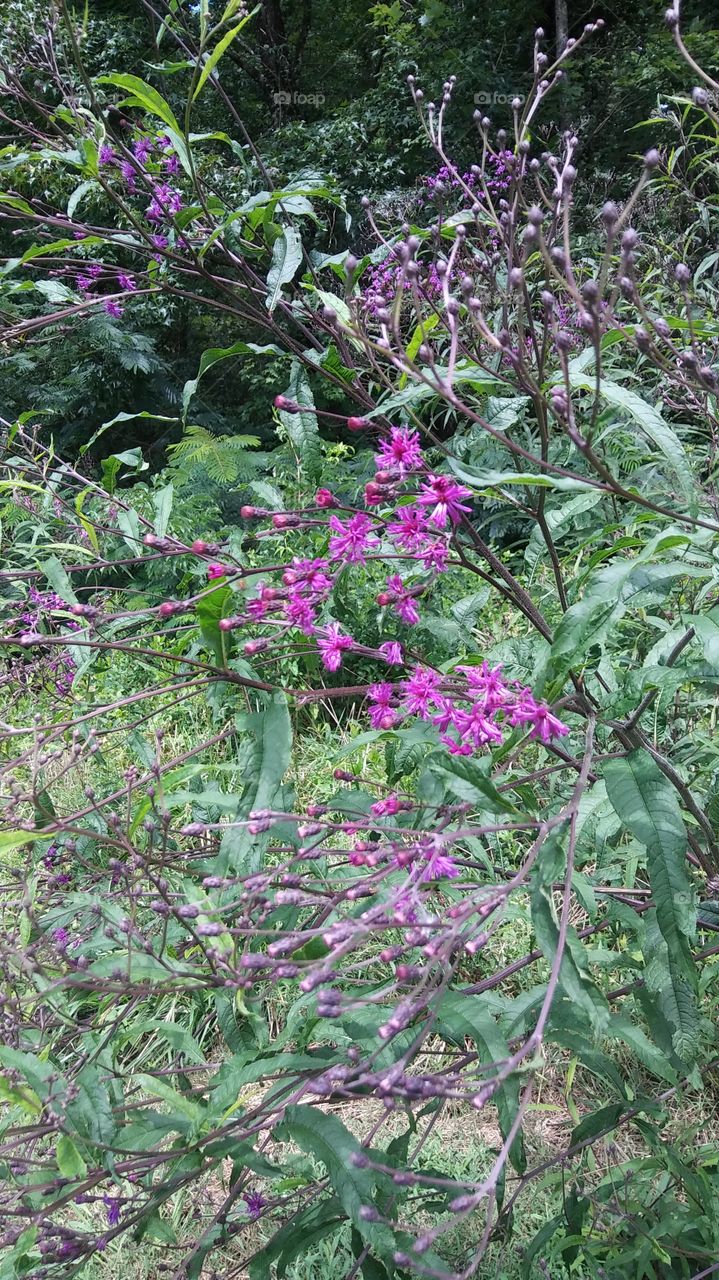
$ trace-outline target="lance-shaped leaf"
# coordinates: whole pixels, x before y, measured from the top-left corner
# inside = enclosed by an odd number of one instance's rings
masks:
[[[293,362],[289,384],[284,393],[285,397],[301,406],[300,413],[290,413],[280,410],[279,416],[283,426],[297,455],[301,466],[309,478],[317,478],[321,464],[321,445],[312,392],[307,377],[298,362]]]
[[[462,1047],[466,1038],[473,1040],[481,1065],[487,1074],[482,1077],[490,1082],[495,1073],[491,1070],[493,1064],[502,1064],[510,1055],[507,1043],[481,996],[464,995],[460,990],[445,995],[438,1010],[437,1030],[443,1038]],[[511,1076],[503,1081],[492,1098],[497,1107],[500,1129],[504,1138],[509,1134],[519,1106],[519,1082],[517,1076]],[[526,1160],[521,1132],[513,1140],[509,1155],[514,1168],[521,1173],[526,1169]]]
[[[659,990],[665,985],[674,992],[674,1014],[669,1016],[675,1027],[675,1048],[684,1057],[694,1040],[694,1032],[688,1033],[687,1026],[695,1021],[691,1011],[696,983],[696,972],[691,950],[696,928],[696,904],[686,864],[687,835],[675,789],[646,751],[636,750],[625,758],[607,761],[603,769],[609,799],[625,827],[646,848],[648,873],[656,910],[656,925],[664,945],[660,946],[652,928],[647,928],[645,938],[649,951],[645,958],[654,975],[653,988]],[[663,978],[657,974],[657,965],[663,973]]]
[[[267,289],[266,306],[270,312],[274,310],[280,298],[282,287],[293,279],[302,260],[302,245],[299,231],[294,226],[287,226],[273,245],[271,265],[267,278]]]

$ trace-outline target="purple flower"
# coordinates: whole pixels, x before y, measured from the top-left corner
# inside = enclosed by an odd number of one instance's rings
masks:
[[[402,621],[410,625],[414,625],[419,622],[420,614],[411,591],[405,587],[400,576],[396,573],[387,579],[387,593],[382,593],[378,599],[379,603],[392,603],[398,615]],[[385,601],[385,595],[389,597]]]
[[[331,560],[343,560],[349,563],[365,563],[365,552],[379,545],[378,539],[373,535],[373,524],[371,518],[363,513],[357,513],[345,524],[335,515],[330,516],[329,526],[333,533],[328,546]]]
[[[437,848],[426,855],[426,864],[420,875],[420,881],[426,881],[441,878],[457,878],[461,873],[452,859]]]
[[[102,275],[104,268],[102,264],[94,263],[87,266],[86,270],[86,274],[92,278],[97,279]]]
[[[52,937],[55,944],[59,950],[66,950],[70,942],[70,935],[66,929],[61,927],[53,931]]]
[[[111,299],[106,299],[103,304],[106,314],[114,318],[119,318],[122,316],[124,308],[122,306],[117,300]]]
[[[441,679],[440,675],[436,672],[417,665],[408,679],[402,682],[402,690],[405,696],[405,709],[408,714],[416,714],[423,718],[429,718],[431,705],[437,701],[437,695]]]
[[[395,793],[390,793],[385,800],[375,802],[371,807],[371,812],[377,816],[393,816],[402,810],[403,806],[401,802]]]
[[[88,276],[83,274],[78,274],[76,281],[77,287],[79,291],[85,293],[90,291],[94,286],[94,280]]]
[[[307,635],[311,635],[314,631],[316,618],[316,612],[310,601],[298,594],[291,592],[285,606],[285,617],[289,623]]]
[[[290,586],[301,592],[309,592],[313,595],[324,596],[331,590],[332,580],[325,571],[328,567],[327,562],[318,558],[311,560],[294,557],[291,565],[283,575],[283,582],[286,586]]]
[[[378,652],[380,653],[387,665],[404,665],[403,651],[400,643],[391,641],[380,644]]]
[[[368,692],[368,698],[370,702],[369,715],[370,723],[373,729],[389,729],[397,723],[398,716],[394,707],[395,697],[395,689],[393,685],[387,682],[370,685]]]
[[[178,175],[180,171],[179,157],[174,153],[164,156],[161,162],[163,167],[168,174],[172,176]]]
[[[449,549],[446,543],[440,540],[435,540],[428,545],[422,552],[420,552],[417,558],[427,569],[440,573],[446,571],[448,564]]]
[[[400,428],[392,427],[390,431],[390,438],[382,440],[378,452],[375,456],[375,463],[378,469],[384,469],[398,473],[402,477],[408,472],[420,468],[423,463],[423,457],[419,442],[419,435],[417,431],[412,431],[407,428]]]
[[[121,1200],[117,1197],[112,1197],[107,1194],[103,1194],[103,1202],[107,1210],[107,1220],[108,1226],[113,1227],[118,1225],[120,1221],[121,1211]]]
[[[129,191],[134,191],[136,186],[137,170],[136,166],[131,162],[127,160],[123,160],[120,165],[120,173],[127,186]]]
[[[411,554],[415,554],[423,549],[429,539],[427,516],[421,507],[413,504],[399,507],[395,513],[395,520],[387,525],[387,533],[394,539],[399,548]]]
[[[327,669],[333,672],[337,671],[341,665],[343,651],[354,648],[354,641],[350,636],[341,633],[340,624],[332,623],[325,628],[325,635],[318,640],[318,647],[323,664]]]
[[[137,286],[134,277],[131,276],[123,272],[120,272],[117,277],[120,288],[126,291],[132,292],[136,290]]]
[[[489,718],[485,706],[481,703],[475,703],[469,712],[457,708],[454,714],[454,723],[463,741],[468,742],[476,748],[484,746],[490,742],[501,743],[503,739],[501,730],[497,724]]]
[[[548,743],[555,737],[563,736],[569,733],[569,727],[556,717],[545,704],[537,703],[529,690],[524,690],[520,699],[511,710],[508,715],[509,723],[513,725],[524,724],[531,724],[530,737]]]
[[[180,193],[166,183],[157,183],[153,188],[153,198],[145,213],[146,218],[151,221],[156,221],[178,214],[184,205]]]
[[[133,144],[132,149],[134,154],[140,163],[144,164],[150,156],[154,148],[152,140],[148,137],[144,136],[136,140]]]
[[[258,1192],[247,1194],[244,1199],[244,1203],[247,1214],[253,1220],[259,1219],[262,1209],[266,1207],[267,1202],[263,1196]]]
[[[423,486],[417,500],[420,505],[432,508],[428,518],[437,528],[446,528],[448,521],[454,524],[459,522],[463,513],[469,513],[471,508],[459,500],[471,496],[470,491],[445,475],[431,475]]]
[[[112,146],[104,142],[99,148],[98,161],[101,166],[106,166],[114,163],[116,159],[116,155]]]

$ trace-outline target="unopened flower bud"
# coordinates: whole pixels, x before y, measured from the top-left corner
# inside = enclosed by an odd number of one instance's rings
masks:
[[[352,416],[347,418],[347,429],[354,432],[366,430],[371,425],[366,418]]]
[[[283,395],[277,395],[274,400],[274,407],[287,413],[294,414],[301,412],[300,406]]]
[[[686,285],[691,279],[691,272],[688,266],[684,263],[680,263],[675,266],[674,272],[675,278],[680,285]]]

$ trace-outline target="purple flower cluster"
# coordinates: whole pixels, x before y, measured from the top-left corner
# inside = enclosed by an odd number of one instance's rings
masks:
[[[249,657],[263,652],[295,629],[314,640],[321,663],[335,674],[350,651],[372,657],[388,666],[404,664],[402,648],[396,641],[385,641],[375,650],[364,647],[336,621],[322,617],[339,573],[348,565],[369,572],[388,558],[408,562],[401,572],[393,568],[375,599],[382,610],[390,609],[404,626],[416,626],[421,620],[421,601],[437,576],[448,569],[452,540],[462,521],[471,513],[470,491],[447,474],[434,474],[424,459],[418,432],[406,427],[391,427],[382,437],[375,454],[375,478],[365,487],[365,503],[374,511],[338,515],[339,502],[328,489],[318,491],[316,509],[327,512],[328,545],[325,555],[310,559],[295,556],[281,572],[281,586],[260,580],[243,613],[219,621],[222,631],[232,631],[248,624],[260,625],[266,633],[246,642],[244,648]],[[502,744],[504,727],[528,726],[530,737],[547,743],[569,731],[545,704],[536,701],[530,690],[483,663],[481,667],[461,666],[448,677],[420,665],[398,685],[383,680],[368,689],[369,720],[374,729],[389,729],[406,716],[417,716],[438,726],[441,740],[451,754],[468,755],[489,746]],[[318,523],[306,513],[277,513],[270,518],[273,530],[282,531]],[[226,575],[226,566],[212,562],[207,570],[209,579]],[[160,608],[161,616],[170,618],[183,606],[168,602]],[[245,519],[270,514],[242,508]],[[271,529],[257,536],[271,536]]]
[[[376,317],[386,308],[391,306],[400,290],[406,292],[412,287],[404,268],[393,249],[382,262],[370,268],[367,280],[363,283],[361,291],[361,306],[366,315]],[[417,279],[417,286],[420,293],[430,300],[438,297],[442,292],[443,284],[435,262],[431,261],[427,264],[420,264],[420,273]],[[444,277],[451,283],[457,278],[457,272],[454,268]]]
[[[528,726],[530,737],[546,743],[569,732],[568,728],[546,705],[536,700],[529,689],[517,682],[504,680],[500,665],[491,669],[485,660],[480,666],[460,666],[449,676],[444,677],[434,670],[418,665],[407,679],[396,685],[386,682],[373,685],[368,689],[369,719],[374,729],[390,729],[407,716],[417,716],[439,727],[441,740],[452,755],[470,755],[484,747],[503,743],[503,727]]]
[[[480,185],[478,168],[460,174],[458,170],[447,165],[442,165],[435,174],[426,176],[423,180],[428,200],[446,196],[449,191],[463,191],[467,187],[473,192],[474,198],[480,201],[484,198],[484,191]],[[500,195],[508,189],[511,181],[511,176],[506,161],[513,159],[513,153],[507,149],[496,152],[490,152],[486,158],[491,172],[485,174],[485,186],[492,196]]]
[[[57,611],[68,612],[68,606],[59,595],[53,592],[42,592],[30,585],[26,601],[16,606],[17,614],[15,629],[21,632],[24,636],[36,634],[42,630],[43,622],[47,615]],[[67,696],[71,691],[75,675],[76,663],[70,652],[66,650],[59,650],[47,659],[45,666],[54,681],[56,693],[60,696]],[[68,630],[77,631],[81,624],[72,619],[64,619],[63,623]]]

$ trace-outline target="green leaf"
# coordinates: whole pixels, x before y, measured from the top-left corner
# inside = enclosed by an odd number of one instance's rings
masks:
[[[139,105],[161,120],[178,134],[182,133],[181,127],[170,106],[160,93],[137,76],[130,74],[115,74],[97,76],[97,82],[101,84],[109,84],[125,90],[130,94],[132,99],[128,105]]]
[[[111,419],[104,423],[96,430],[88,441],[79,447],[79,453],[82,455],[87,452],[105,431],[119,423],[139,419],[149,419],[157,421],[171,423],[178,422],[179,418],[154,414],[148,411],[142,411],[135,413],[120,412]]]
[[[166,535],[173,503],[174,489],[172,483],[168,483],[153,493],[153,505],[155,513],[154,530],[157,536],[162,537]]]
[[[485,1068],[505,1061],[510,1055],[507,1043],[481,996],[463,995],[460,990],[445,994],[437,1011],[437,1028],[441,1036],[462,1047],[466,1038],[473,1040],[483,1069],[481,1079],[491,1081],[492,1075]],[[519,1107],[519,1078],[512,1076],[503,1081],[492,1098],[497,1106],[500,1129],[505,1139],[510,1131]],[[514,1168],[521,1174],[526,1170],[526,1158],[521,1132],[515,1138],[509,1153]]]
[[[441,779],[452,793],[459,799],[495,813],[516,813],[516,807],[498,792],[489,775],[492,761],[490,757],[480,760],[474,760],[461,756],[451,755],[446,752],[431,753],[425,763],[433,774]]]
[[[239,23],[222,37],[205,63],[196,88],[193,95],[193,102],[199,96],[207,80],[213,72],[222,56],[237,35],[251,18],[259,11],[259,4],[252,12],[245,15]]]
[[[142,1091],[165,1102],[170,1109],[171,1116],[178,1113],[198,1126],[206,1119],[206,1109],[198,1103],[186,1097],[162,1079],[156,1076],[141,1073],[133,1078]]]
[[[280,348],[272,344],[261,346],[243,341],[239,341],[227,348],[209,348],[201,355],[197,377],[185,383],[182,400],[182,421],[186,421],[189,404],[197,389],[199,382],[208,369],[220,361],[236,355],[253,354],[267,354],[280,356],[284,354]]]
[[[292,729],[286,697],[277,691],[262,711],[238,717],[238,730],[248,735],[243,745],[240,763],[244,785],[237,814],[237,819],[244,819],[254,810],[271,807],[290,763],[292,742]],[[220,851],[220,863],[237,874],[257,871],[261,865],[267,840],[266,836],[252,835],[244,828],[231,828],[223,835]]]
[[[289,384],[284,393],[287,398],[302,406],[303,411],[299,413],[290,413],[280,410],[279,417],[299,459],[300,464],[307,475],[308,479],[316,479],[320,471],[322,459],[321,445],[317,420],[314,408],[314,400],[306,374],[299,364],[293,361]]]
[[[646,847],[648,858],[648,871],[660,929],[671,951],[684,956],[692,968],[690,945],[695,939],[696,905],[687,870],[687,835],[675,789],[646,751],[636,750],[624,758],[609,760],[603,765],[603,774],[610,802],[624,825]]]
[[[67,210],[67,215],[69,219],[73,218],[78,205],[85,195],[96,187],[96,181],[92,179],[81,182],[72,193],[68,201]]]
[[[596,1111],[584,1116],[572,1131],[569,1145],[573,1146],[607,1132],[611,1130],[626,1110],[626,1106],[622,1103],[614,1103],[605,1106]]]
[[[663,984],[658,972],[663,970],[674,993],[675,1047],[682,1058],[690,1051],[693,1033],[688,1038],[683,1029],[685,1023],[694,1022],[690,1007],[696,987],[696,971],[691,949],[696,930],[696,906],[686,862],[687,836],[675,790],[647,752],[638,749],[626,757],[605,762],[603,773],[610,802],[626,828],[646,848],[648,874],[655,906],[656,925],[664,945],[657,945],[650,922],[646,931],[646,939],[650,949],[646,959],[656,975],[652,988],[660,990]]]
[[[87,1174],[87,1165],[74,1143],[68,1136],[62,1135],[58,1141],[56,1149],[56,1157],[58,1168],[62,1176],[71,1180],[78,1180],[84,1178]]]
[[[265,302],[270,313],[274,310],[280,298],[282,286],[292,280],[302,261],[302,243],[299,231],[293,225],[284,228],[281,236],[275,241],[272,251],[272,259],[267,278],[268,293]]]
[[[547,679],[564,678],[573,666],[581,665],[592,648],[602,646],[612,626],[632,607],[637,607],[652,594],[662,597],[667,593],[673,580],[686,576],[704,576],[707,571],[699,570],[691,563],[680,561],[646,563],[654,552],[651,542],[635,560],[618,559],[596,571],[591,577],[581,600],[570,607],[562,617],[555,631],[551,650],[535,684],[535,691],[540,694]]]
[[[123,101],[123,105],[139,106],[161,120],[166,126],[174,147],[185,170],[190,177],[194,176],[193,168],[187,148],[187,143],[180,125],[170,106],[158,91],[138,77],[130,74],[116,74],[97,77],[97,83],[110,84],[127,91],[130,96]]]
[[[664,456],[678,482],[690,513],[696,515],[698,488],[684,448],[673,429],[665,422],[660,413],[633,391],[619,384],[606,379],[599,379],[599,395],[611,404],[627,412],[637,423]],[[592,377],[570,369],[569,380],[572,387],[594,391],[597,385]]]
[[[141,448],[137,448],[114,454],[101,460],[102,477],[104,486],[110,495],[114,493],[117,477],[123,466],[131,468],[130,475],[137,474],[149,469],[149,463],[143,459]]]
[[[59,560],[55,556],[51,556],[46,560],[40,563],[40,567],[53,591],[70,605],[78,603],[68,575]]]
[[[312,1244],[338,1232],[344,1221],[338,1198],[333,1196],[311,1204],[292,1217],[289,1222],[278,1230],[263,1249],[251,1259],[248,1270],[249,1280],[269,1280],[272,1275],[272,1263],[277,1261],[277,1277],[284,1276],[289,1265],[297,1256],[303,1254]]]
[[[203,640],[212,653],[217,666],[225,667],[225,646],[229,641],[219,629],[219,621],[227,612],[234,595],[228,586],[222,585],[200,597],[195,603],[195,612],[199,622]]]
[[[388,1183],[387,1179],[369,1168],[355,1168],[351,1160],[362,1151],[359,1143],[336,1116],[307,1105],[293,1105],[288,1107],[281,1123],[274,1131],[276,1141],[290,1142],[320,1161],[326,1168],[330,1183],[346,1214],[366,1243],[390,1258],[394,1240],[393,1232],[382,1223],[367,1223],[360,1214],[362,1205],[373,1204],[379,1183]]]
[[[33,842],[44,840],[48,841],[54,838],[51,834],[43,834],[40,832],[9,831],[0,833],[0,853],[8,852]]]

